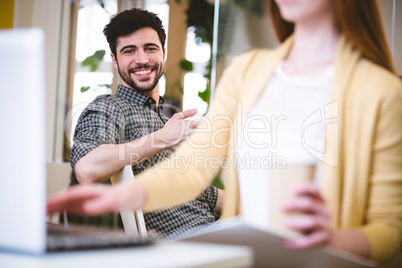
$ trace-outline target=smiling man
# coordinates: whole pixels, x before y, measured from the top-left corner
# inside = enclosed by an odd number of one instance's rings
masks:
[[[164,71],[165,45],[166,35],[160,19],[153,13],[139,9],[133,9],[124,11],[112,18],[109,24],[105,26],[104,32],[110,47],[114,67],[118,70],[121,80],[115,95],[103,95],[96,98],[81,114],[74,135],[74,143],[70,157],[70,161],[78,181],[82,184],[100,182],[106,180],[127,165],[132,165],[134,174],[138,174],[147,168],[168,157],[181,142],[189,136],[196,123],[185,119],[194,115],[197,110],[190,110],[175,114],[170,120],[160,112],[163,108],[164,100],[159,94],[159,80]],[[182,233],[194,227],[217,220],[223,200],[223,192],[210,185],[196,200],[178,207],[144,214],[147,229],[155,231],[162,237],[174,236]]]

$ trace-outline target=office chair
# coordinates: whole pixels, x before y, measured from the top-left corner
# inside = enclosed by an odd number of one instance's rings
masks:
[[[144,218],[142,210],[135,211],[129,210],[120,210],[120,214],[122,219],[124,229],[127,235],[137,235],[141,237],[147,237],[147,232]],[[131,165],[127,165],[121,170],[115,174],[110,178],[113,185],[114,184],[130,180],[134,180],[134,176]]]

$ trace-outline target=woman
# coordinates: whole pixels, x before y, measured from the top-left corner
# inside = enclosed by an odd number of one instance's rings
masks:
[[[270,107],[283,102],[279,107],[287,107],[296,114],[308,112],[309,102],[296,108],[289,104],[296,96],[282,97],[282,91],[290,90],[296,94],[305,89],[313,93],[309,87],[311,81],[320,81],[321,97],[314,100],[315,105],[326,106],[326,118],[337,127],[333,128],[318,127],[315,140],[325,148],[325,154],[321,157],[320,192],[313,183],[296,188],[294,199],[284,205],[284,210],[306,212],[305,216],[289,217],[285,223],[287,227],[301,231],[307,231],[306,235],[288,242],[287,246],[291,248],[304,248],[325,243],[380,261],[386,260],[399,253],[402,237],[402,85],[394,70],[382,28],[377,5],[374,0],[276,0],[271,2],[271,11],[277,33],[282,45],[273,51],[257,50],[238,57],[225,72],[218,86],[215,99],[200,131],[192,136],[191,142],[180,147],[177,153],[180,157],[170,158],[167,163],[160,163],[159,168],[176,167],[155,172],[148,170],[134,182],[111,188],[91,186],[82,186],[55,197],[48,204],[48,212],[64,209],[93,214],[124,208],[154,210],[183,203],[197,196],[220,169],[205,163],[210,159],[217,158],[226,160],[225,170],[226,194],[222,217],[230,217],[241,213],[238,180],[245,176],[235,168],[239,155],[243,120],[259,113],[261,107],[267,107],[266,117],[275,113]],[[181,168],[179,159],[188,159],[192,161],[188,169]],[[288,81],[295,79],[300,82],[300,76],[306,83],[289,85]],[[202,151],[202,161],[194,157]],[[289,136],[289,142],[294,140],[294,133]]]

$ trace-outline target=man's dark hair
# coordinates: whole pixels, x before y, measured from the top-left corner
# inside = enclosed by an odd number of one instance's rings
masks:
[[[158,35],[163,49],[165,46],[166,34],[161,20],[159,19],[157,15],[151,12],[137,8],[132,9],[123,11],[112,18],[108,24],[104,28],[103,32],[109,44],[112,53],[117,57],[116,52],[116,41],[118,37],[129,34],[143,28],[148,27],[152,28],[156,31]]]

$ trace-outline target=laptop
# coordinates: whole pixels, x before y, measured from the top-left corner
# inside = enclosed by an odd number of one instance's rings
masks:
[[[377,263],[373,261],[333,247],[327,246],[314,247],[309,249],[301,250],[291,250],[284,247],[284,238],[271,232],[255,227],[241,219],[241,217],[235,217],[218,221],[218,224],[211,225],[207,225],[196,230],[191,234],[179,240],[184,241],[214,243],[222,244],[243,245],[250,246],[254,251],[256,267],[304,267],[349,268],[376,267]]]
[[[46,101],[45,82],[45,34],[40,28],[28,28],[26,29],[0,30],[0,81],[2,90],[0,108],[0,119],[1,129],[0,133],[1,147],[0,161],[1,165],[0,208],[1,221],[0,236],[0,250],[7,250],[39,254],[55,250],[142,245],[149,244],[155,240],[151,238],[142,238],[136,235],[128,236],[121,230],[115,231],[107,229],[95,229],[87,227],[67,228],[61,225],[46,224],[46,130],[45,115]],[[54,243],[50,247],[47,243]]]

